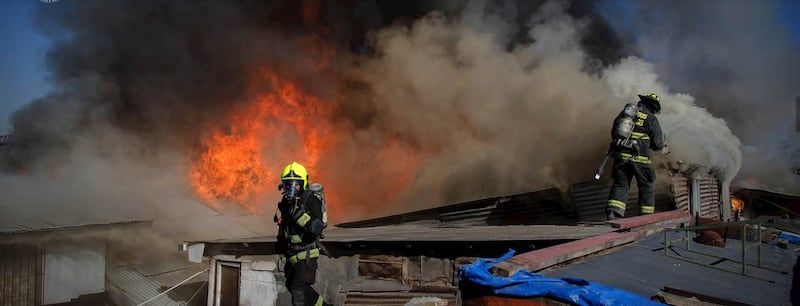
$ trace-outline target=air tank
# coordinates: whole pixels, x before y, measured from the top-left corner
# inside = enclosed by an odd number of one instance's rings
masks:
[[[638,113],[638,106],[634,104],[628,102],[625,106],[622,113],[622,118],[619,120],[615,129],[616,138],[621,139],[628,139],[633,131],[635,125],[635,121]]]

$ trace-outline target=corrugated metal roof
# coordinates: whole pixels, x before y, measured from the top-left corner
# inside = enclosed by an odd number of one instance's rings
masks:
[[[405,223],[423,220],[435,220],[444,224],[456,226],[461,225],[515,225],[538,224],[565,224],[575,217],[574,212],[563,207],[562,193],[556,187],[534,192],[489,198],[396,215],[360,221],[339,224],[340,227],[367,227]]]
[[[127,267],[117,267],[107,271],[107,285],[115,287],[128,297],[132,302],[137,304],[145,301],[159,294],[161,285],[154,280],[150,279]],[[152,301],[149,305],[162,306],[176,305],[176,302],[164,297]]]
[[[130,267],[135,270],[144,276],[151,276],[170,273],[171,272],[186,269],[187,266],[185,258],[173,257],[167,257],[154,262],[140,263]]]
[[[497,225],[572,224],[581,221],[604,221],[608,195],[612,183],[610,180],[598,181],[591,180],[577,183],[570,186],[567,199],[559,189],[553,188],[527,193],[490,198],[379,218],[339,224],[340,227],[369,227],[425,221],[436,221],[445,226]],[[667,211],[675,209],[675,197],[668,178],[663,178],[656,185],[656,211]],[[638,190],[633,183],[626,211],[626,216],[639,215]],[[689,189],[677,189],[684,192]]]
[[[138,272],[131,265],[114,267],[107,271],[107,284],[114,287],[120,291],[134,303],[141,303],[159,294],[164,290],[177,284],[195,274],[207,268],[207,264],[196,264],[186,263],[185,268],[149,277],[145,276]],[[188,293],[180,291],[172,291],[148,303],[148,305],[164,306],[175,305],[185,305],[193,293]],[[208,280],[208,271],[195,277],[186,283],[191,283],[204,282]]]
[[[603,181],[587,181],[574,184],[570,186],[569,199],[570,203],[575,207],[580,221],[604,221],[606,217],[606,208],[610,189],[612,185],[612,181],[607,180]],[[671,188],[666,184],[657,184],[655,191],[656,211],[666,211],[673,210],[675,205]],[[638,188],[632,184],[626,207],[626,216],[634,216],[639,215],[638,192]]]
[[[608,181],[601,182],[591,181],[573,184],[570,188],[570,200],[577,212],[580,220],[585,221],[596,221],[605,220],[606,216],[606,208],[608,201],[608,195],[612,183]],[[637,203],[634,201],[628,201],[632,203]]]
[[[147,225],[152,221],[132,220],[120,220],[104,223],[83,224],[77,225],[56,225],[47,223],[45,224],[17,225],[0,225],[0,235],[9,235],[24,234],[44,232],[64,231],[73,230],[86,230],[103,229],[107,227],[112,227],[136,225]]]

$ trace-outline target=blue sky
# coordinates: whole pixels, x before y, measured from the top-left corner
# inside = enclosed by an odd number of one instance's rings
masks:
[[[780,14],[779,21],[788,27],[793,35],[796,39],[800,40],[800,1],[794,0],[782,0],[781,10]]]
[[[0,91],[2,95],[0,99],[0,134],[7,134],[11,132],[9,117],[15,110],[33,99],[44,95],[48,92],[50,87],[45,80],[44,59],[48,44],[48,40],[33,28],[32,14],[36,5],[49,5],[36,0],[0,0],[0,53]]]

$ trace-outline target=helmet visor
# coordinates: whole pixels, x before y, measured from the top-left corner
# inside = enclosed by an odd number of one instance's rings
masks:
[[[301,190],[303,185],[303,180],[283,180],[280,185],[280,189],[284,198],[293,198],[299,196]]]

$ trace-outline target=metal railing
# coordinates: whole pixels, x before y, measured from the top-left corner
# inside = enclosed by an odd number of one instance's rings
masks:
[[[692,263],[723,271],[737,274],[774,283],[774,281],[760,278],[748,273],[748,267],[753,267],[783,274],[788,274],[788,272],[763,266],[762,263],[761,242],[762,238],[762,222],[757,221],[738,221],[685,227],[676,229],[664,230],[664,255]],[[708,253],[698,249],[692,249],[692,239],[690,236],[690,232],[721,228],[725,229],[725,234],[730,233],[727,229],[741,227],[739,232],[741,240],[740,259],[732,258]],[[677,253],[673,248],[675,242],[683,242],[683,246],[686,251],[708,257],[716,258],[717,260],[711,263],[706,263],[683,256],[670,254],[670,251]],[[740,270],[736,271],[715,266],[726,261],[736,263],[740,265]],[[756,247],[756,261],[754,265],[746,263],[748,249]],[[755,226],[755,243],[748,243],[747,238],[747,233],[748,225]],[[676,239],[670,239],[669,233],[680,233],[682,230],[684,233],[683,237]],[[732,238],[726,238],[727,241]]]

